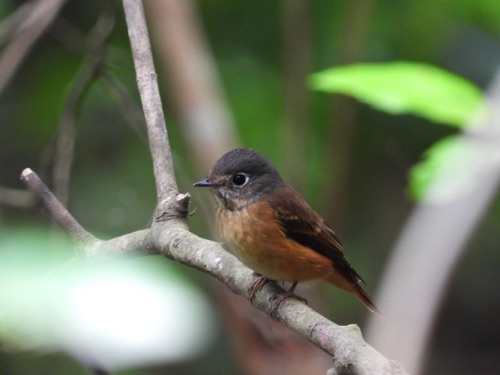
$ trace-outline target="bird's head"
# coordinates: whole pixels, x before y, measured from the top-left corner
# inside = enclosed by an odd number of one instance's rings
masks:
[[[249,149],[240,148],[230,151],[225,154],[216,162],[206,178],[197,182],[192,186],[199,187],[207,187],[211,188],[218,205],[230,210],[234,210],[248,205],[268,196],[278,188],[285,184],[275,168],[264,155]]]

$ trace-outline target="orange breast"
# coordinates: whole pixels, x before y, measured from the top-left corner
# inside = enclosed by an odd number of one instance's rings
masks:
[[[278,222],[272,210],[266,202],[260,202],[239,210],[231,211],[220,208],[216,210],[216,222],[219,234],[227,250],[237,257],[240,261],[256,272],[274,280],[293,281],[302,281],[322,279],[333,273],[332,261],[313,250],[303,246],[292,240],[285,237]]]

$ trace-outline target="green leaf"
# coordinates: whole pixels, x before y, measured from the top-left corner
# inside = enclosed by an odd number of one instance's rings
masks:
[[[482,176],[491,169],[491,163],[500,163],[500,155],[494,143],[480,137],[449,136],[435,143],[424,154],[424,159],[412,167],[410,174],[409,192],[412,198],[418,201],[424,198],[435,203],[442,203],[459,197],[470,192],[483,180]]]
[[[313,74],[309,77],[309,85],[314,90],[349,95],[378,109],[393,114],[411,113],[442,124],[461,127],[471,120],[482,104],[482,92],[470,82],[458,76],[431,65],[411,62],[395,62],[378,64],[358,64],[331,68],[321,72]]]

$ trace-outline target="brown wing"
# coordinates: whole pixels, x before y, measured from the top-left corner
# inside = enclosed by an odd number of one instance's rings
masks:
[[[340,241],[332,229],[327,226],[322,218],[315,212],[310,207],[295,190],[288,186],[285,186],[274,195],[270,201],[277,214],[277,219],[281,225],[284,233],[287,237],[311,249],[332,260],[335,269],[348,279],[356,283],[363,280],[351,265],[346,258]],[[282,189],[287,189],[285,194]]]

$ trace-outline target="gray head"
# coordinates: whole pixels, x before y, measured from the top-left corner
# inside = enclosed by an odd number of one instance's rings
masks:
[[[197,182],[192,186],[201,187],[208,187],[213,189],[214,196],[218,204],[227,209],[234,210],[245,206],[268,196],[278,188],[285,184],[277,171],[264,155],[249,149],[239,148],[230,151],[222,156],[215,164],[206,179]]]

